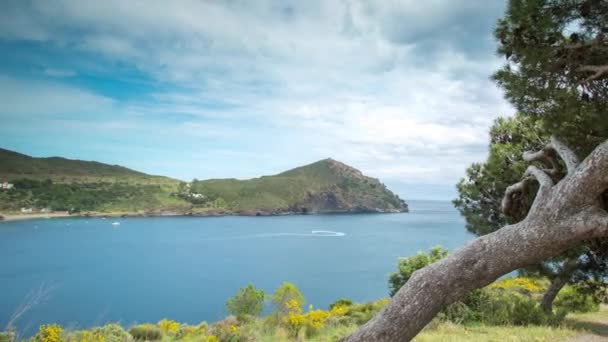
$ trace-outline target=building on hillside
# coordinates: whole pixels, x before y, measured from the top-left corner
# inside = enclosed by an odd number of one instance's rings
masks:
[[[9,190],[13,188],[14,186],[13,184],[6,182],[2,182],[4,183],[0,183],[0,189],[3,190]]]
[[[32,213],[33,211],[33,209],[31,208],[21,208],[21,213]]]

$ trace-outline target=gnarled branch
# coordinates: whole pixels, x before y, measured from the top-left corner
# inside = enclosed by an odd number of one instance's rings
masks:
[[[561,140],[555,136],[551,136],[551,142],[550,144],[555,151],[559,155],[566,165],[568,174],[572,173],[577,166],[578,166],[580,162],[576,154],[565,144]]]

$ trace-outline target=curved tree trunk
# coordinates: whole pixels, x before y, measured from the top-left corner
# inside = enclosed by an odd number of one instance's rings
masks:
[[[546,313],[552,313],[553,303],[555,299],[560,291],[567,283],[569,279],[562,277],[553,278],[549,287],[543,296],[541,302],[541,306],[542,310]]]
[[[608,187],[608,141],[598,146],[579,166],[575,154],[553,137],[550,146],[558,153],[568,167],[568,175],[555,186],[549,174],[534,166],[530,166],[526,172],[525,182],[534,176],[540,186],[533,204],[526,218],[517,224],[507,226],[493,233],[477,238],[446,258],[415,272],[405,285],[399,290],[388,304],[371,320],[342,341],[409,341],[444,307],[461,298],[470,291],[488,285],[499,277],[514,270],[541,262],[579,244],[581,240],[608,236],[608,215],[599,204],[599,198]],[[508,189],[503,204],[508,207],[510,195],[521,186]]]

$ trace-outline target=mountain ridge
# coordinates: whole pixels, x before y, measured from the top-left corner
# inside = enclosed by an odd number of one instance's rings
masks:
[[[60,157],[39,158],[0,148],[0,182],[15,182],[15,187],[9,191],[0,191],[0,211],[11,212],[25,209],[54,211],[63,210],[72,212],[93,214],[118,212],[141,215],[173,214],[180,215],[274,215],[320,213],[408,212],[407,204],[377,179],[366,176],[356,168],[330,158],[290,169],[277,174],[242,180],[232,178],[197,180],[186,182],[162,176],[153,176],[118,165],[111,165],[93,161],[72,160]]]

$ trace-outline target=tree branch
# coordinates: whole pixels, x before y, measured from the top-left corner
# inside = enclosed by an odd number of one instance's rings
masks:
[[[550,145],[554,149],[564,162],[566,166],[568,174],[572,173],[576,168],[580,162],[578,158],[574,152],[565,144],[555,136],[552,136]]]
[[[581,65],[575,70],[578,72],[593,72],[593,74],[582,81],[579,83],[588,83],[592,81],[597,80],[608,74],[608,65]]]
[[[550,144],[540,150],[535,152],[528,151],[523,153],[523,157],[524,161],[531,162],[536,161],[540,161],[558,172],[559,168],[559,164],[554,156],[554,150]]]
[[[513,195],[519,193],[523,195],[527,193],[527,184],[531,179],[530,177],[526,177],[519,182],[509,186],[506,188],[505,193],[501,202],[501,208],[502,212],[506,215],[513,216],[513,212],[512,212],[514,204]]]

